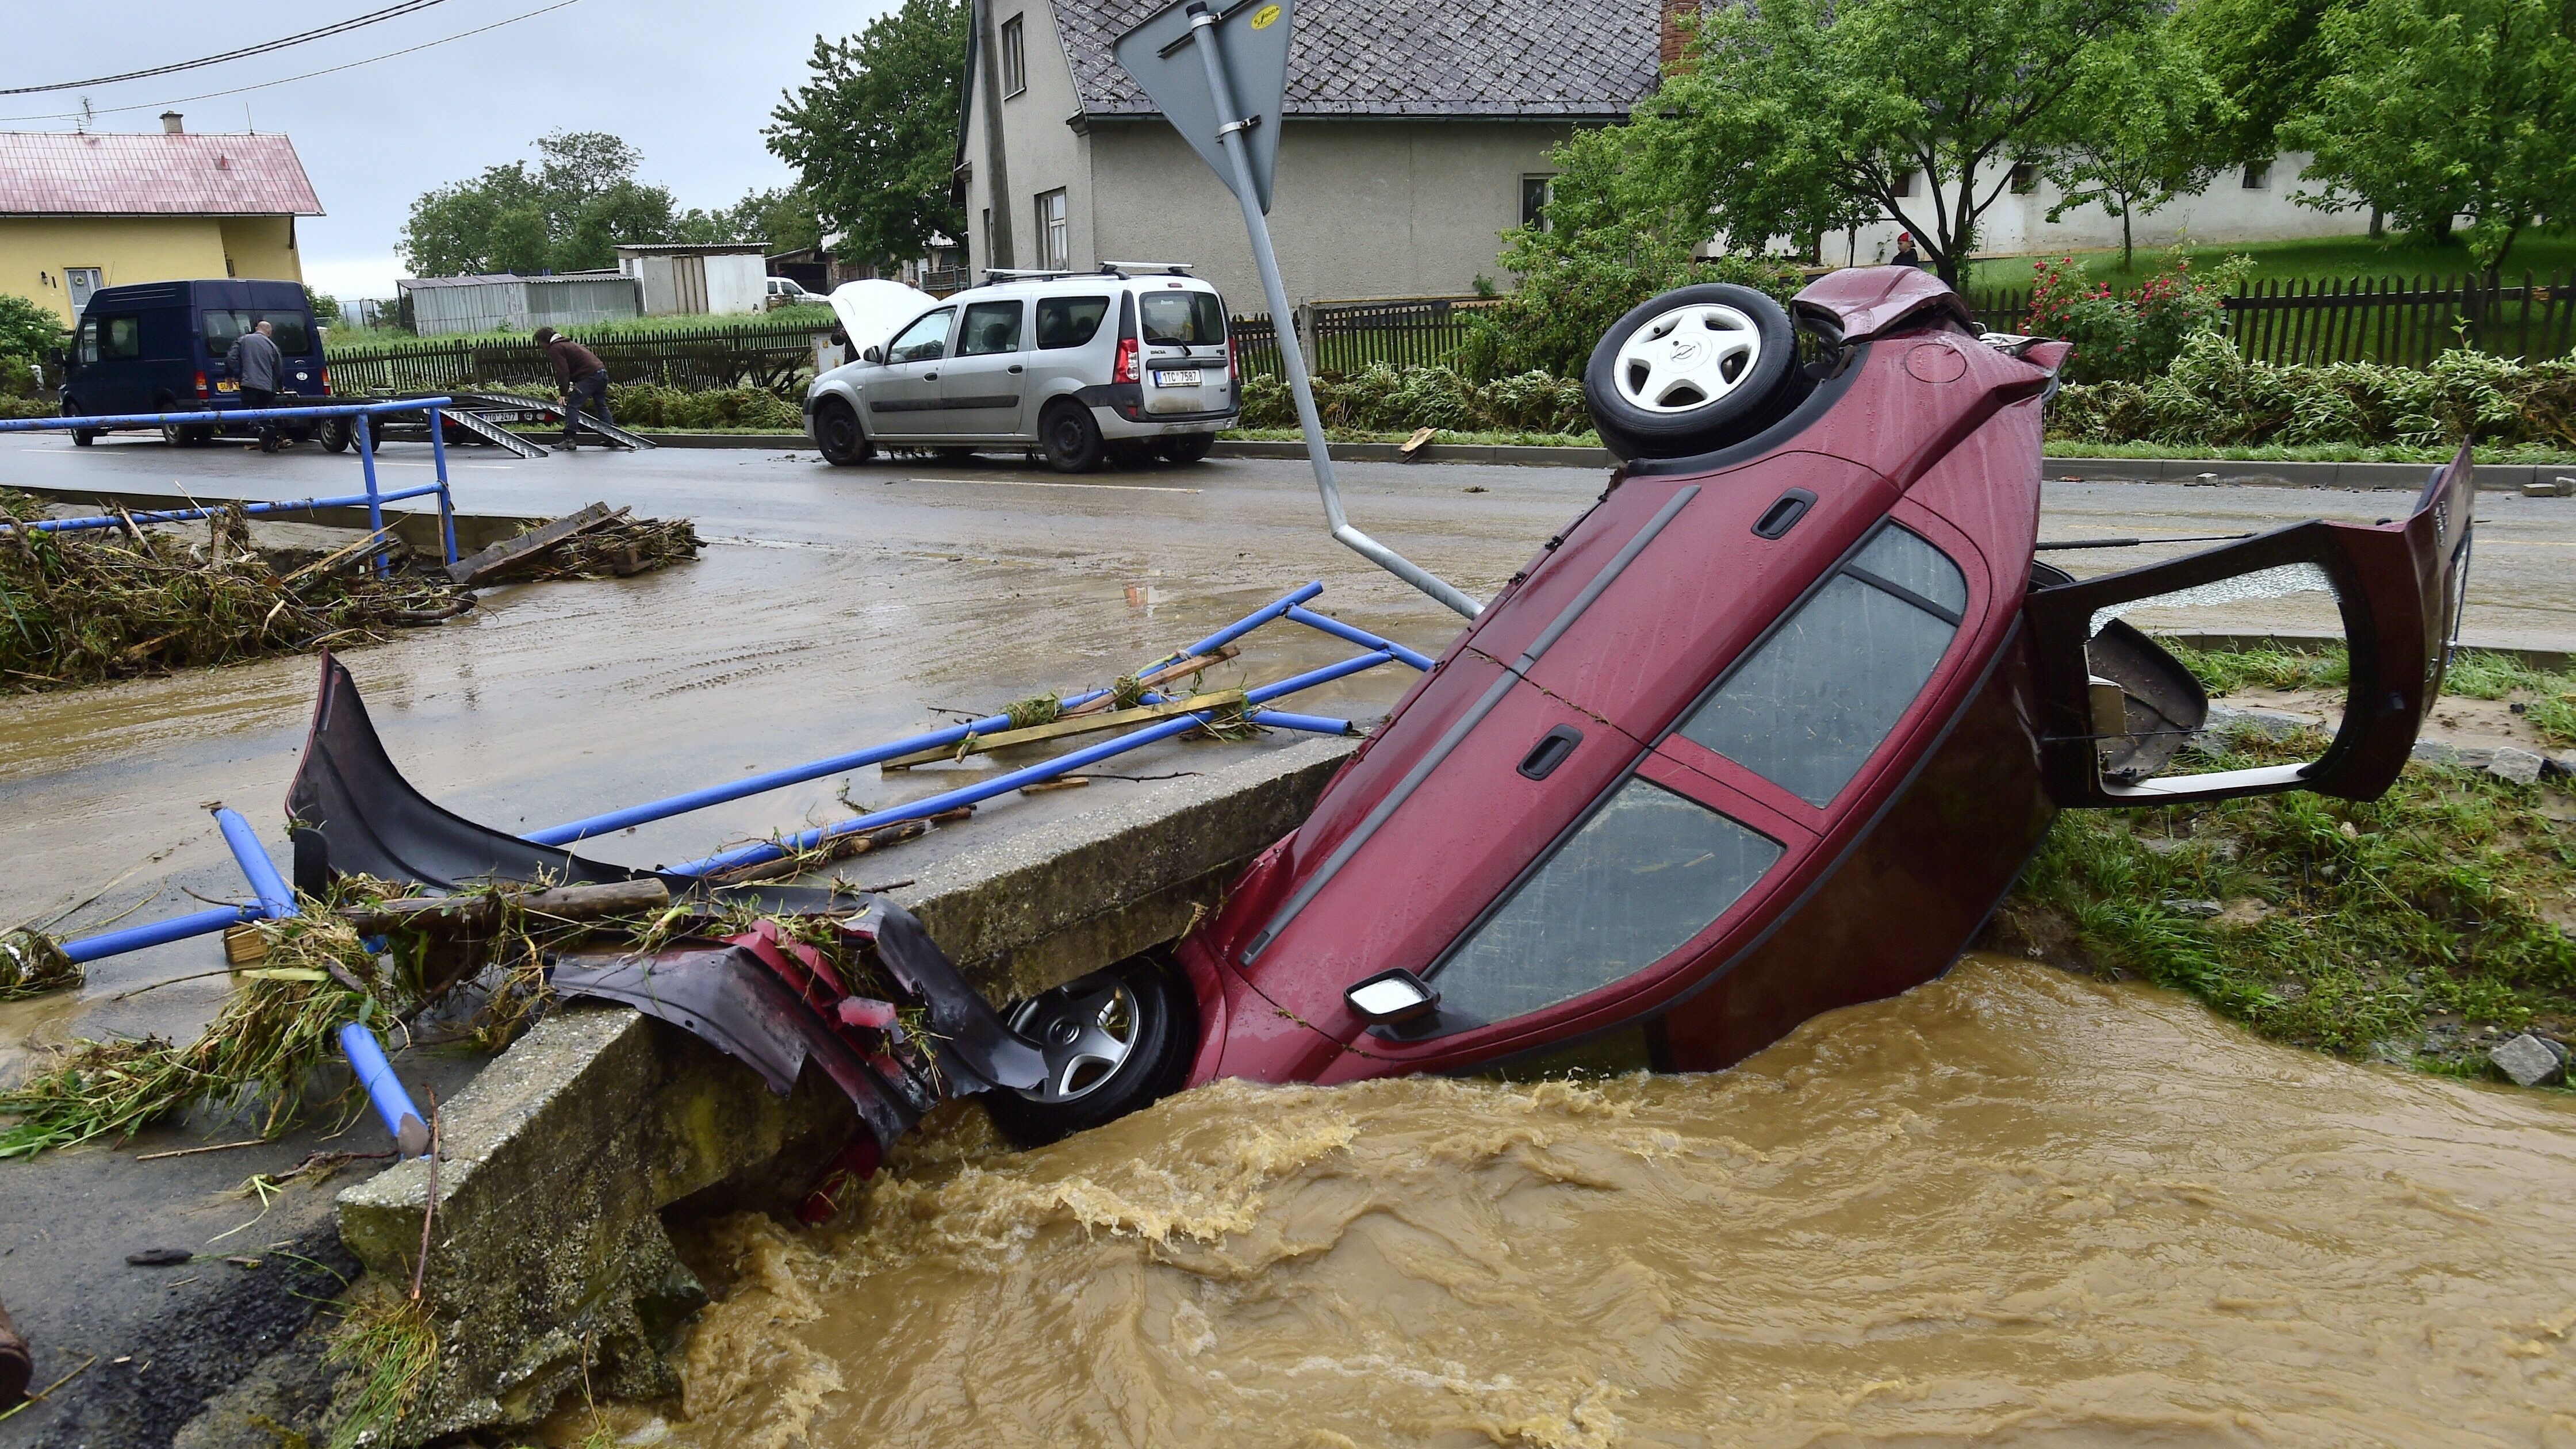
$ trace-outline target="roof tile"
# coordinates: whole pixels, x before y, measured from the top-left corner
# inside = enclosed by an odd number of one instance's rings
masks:
[[[1284,108],[1292,116],[1364,115],[1622,117],[1658,83],[1659,0],[1300,0]],[[1154,106],[1113,58],[1115,39],[1170,0],[1052,0],[1084,114],[1152,116]]]
[[[289,138],[280,134],[61,133],[0,132],[0,215],[321,215],[322,208]]]

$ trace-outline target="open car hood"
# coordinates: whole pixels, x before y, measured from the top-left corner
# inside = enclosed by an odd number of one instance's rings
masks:
[[[828,300],[850,340],[850,355],[854,360],[870,347],[884,344],[896,329],[938,302],[930,294],[892,280],[864,279],[846,283],[831,292]]]

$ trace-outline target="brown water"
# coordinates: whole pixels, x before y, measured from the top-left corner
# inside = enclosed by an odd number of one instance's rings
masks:
[[[621,1410],[612,1425],[625,1441],[701,1445],[1792,1445],[1869,1442],[2576,1444],[2576,1099],[2456,1083],[2267,1046],[2168,992],[2095,983],[2024,963],[1978,957],[1910,996],[1824,1018],[1731,1073],[1571,1084],[1406,1080],[1327,1089],[1214,1085],[1053,1149],[1013,1155],[959,1134],[926,1143],[850,1225],[810,1235],[747,1216],[714,1224],[694,1246],[723,1291],[685,1351],[686,1418]]]

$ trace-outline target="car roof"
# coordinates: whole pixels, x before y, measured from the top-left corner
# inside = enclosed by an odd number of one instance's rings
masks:
[[[942,304],[1003,297],[1099,295],[1103,288],[1127,287],[1160,290],[1176,287],[1182,290],[1216,294],[1218,289],[1205,279],[1184,273],[1099,271],[1056,276],[1015,278],[970,288],[941,299]]]

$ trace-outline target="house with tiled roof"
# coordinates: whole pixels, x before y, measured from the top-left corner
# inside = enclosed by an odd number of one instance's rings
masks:
[[[1498,270],[1499,235],[1542,209],[1552,168],[1549,152],[1577,127],[1621,121],[1657,84],[1666,0],[1305,0],[1297,9],[1270,223],[1291,300],[1463,294]],[[1262,308],[1237,204],[1114,60],[1114,40],[1167,0],[975,0],[957,165],[972,266],[1091,267],[1108,260],[1188,261],[1219,285],[1240,312]]]
[[[228,277],[302,281],[296,218],[323,214],[321,206],[290,139],[280,134],[190,134],[174,111],[162,116],[163,130],[151,133],[0,133],[0,288],[49,306],[70,326],[93,290],[126,283]]]

